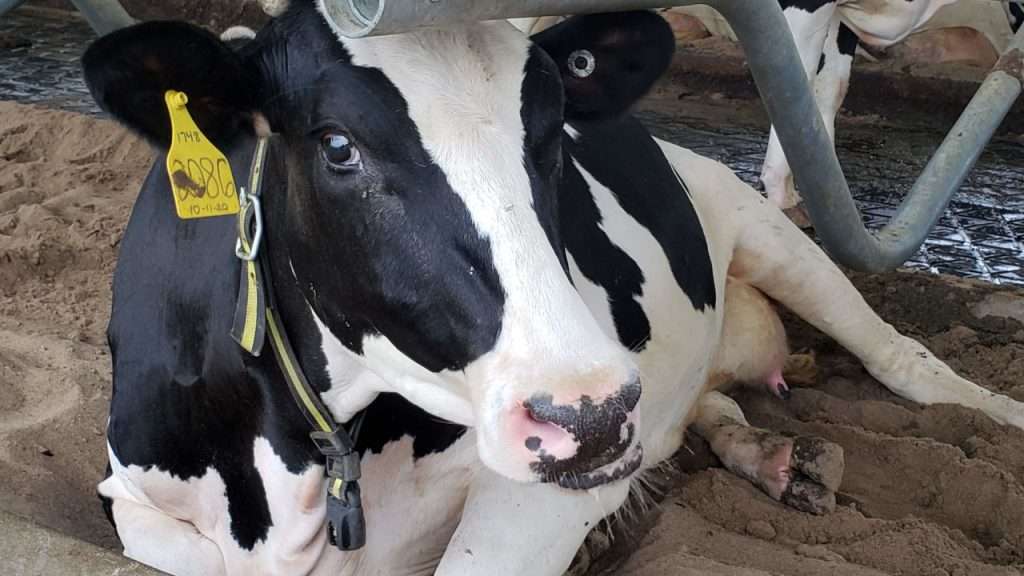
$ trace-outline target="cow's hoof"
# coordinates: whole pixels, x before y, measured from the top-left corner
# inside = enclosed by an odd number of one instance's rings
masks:
[[[812,480],[833,492],[838,490],[842,480],[845,464],[843,449],[838,445],[823,439],[815,437],[798,437],[793,440],[793,450],[791,458],[792,467]]]
[[[823,515],[834,511],[836,504],[835,492],[829,490],[820,484],[804,480],[791,480],[781,498],[782,503],[801,511],[817,515]]]
[[[815,437],[773,438],[762,440],[766,458],[755,481],[772,497],[799,510],[815,514],[822,514],[834,511],[836,503],[835,494],[841,483],[845,465],[842,447],[823,439]]]

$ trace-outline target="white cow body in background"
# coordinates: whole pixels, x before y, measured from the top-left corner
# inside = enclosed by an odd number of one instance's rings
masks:
[[[1009,3],[993,0],[961,0],[942,6],[931,19],[914,31],[914,34],[931,30],[955,27],[966,27],[980,32],[1000,52],[1005,49],[1012,37],[1012,31],[1008,22],[1006,13],[1009,9]],[[697,18],[704,26],[710,34],[737,41],[737,37],[726,19],[711,7],[702,5],[670,8],[671,12],[683,13]]]
[[[1024,9],[1018,4],[988,0],[779,0],[794,36],[804,69],[809,79],[830,138],[835,140],[835,119],[847,93],[852,64],[858,41],[876,48],[885,48],[902,41],[912,34],[930,30],[959,27],[977,30],[1000,53],[1007,47],[1015,28],[1024,20]],[[761,176],[767,196],[782,209],[791,209],[799,203],[790,167],[773,127]],[[715,9],[705,6],[690,6],[670,9],[696,17],[711,34],[736,40],[736,36],[726,20]],[[536,33],[558,22],[558,17],[515,19],[514,24],[526,33]]]
[[[995,48],[1001,51],[1010,39],[1009,25],[994,33],[990,25],[994,11],[1004,12],[996,2],[986,2],[988,9],[972,12],[959,9],[969,4],[948,0],[780,0],[798,48],[805,73],[811,82],[816,100],[830,138],[835,140],[835,118],[847,94],[852,64],[858,40],[872,47],[884,48],[902,41],[911,34],[926,29],[955,25],[968,26],[972,21],[992,41]],[[795,189],[792,173],[773,126],[761,176],[766,195],[782,209],[794,208],[801,200]],[[935,17],[945,7],[948,12],[940,19]]]

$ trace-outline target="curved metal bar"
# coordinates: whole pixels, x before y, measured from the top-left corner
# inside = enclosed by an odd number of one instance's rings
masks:
[[[373,35],[387,35],[411,31],[419,28],[434,27],[468,22],[517,18],[649,9],[667,6],[698,3],[667,0],[317,0],[340,33],[351,38]]]

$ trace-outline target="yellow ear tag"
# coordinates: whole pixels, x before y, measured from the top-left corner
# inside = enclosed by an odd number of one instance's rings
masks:
[[[224,154],[217,149],[201,131],[187,110],[188,97],[185,93],[171,90],[165,93],[165,100],[172,124],[172,141],[167,155],[166,166],[172,189],[178,217],[182,219],[201,218],[237,214],[239,210],[239,200],[230,165]]]

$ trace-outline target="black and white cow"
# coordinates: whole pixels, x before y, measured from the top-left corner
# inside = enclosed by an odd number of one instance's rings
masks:
[[[942,8],[959,0],[779,0],[797,46],[804,69],[811,83],[816,101],[830,138],[834,142],[836,117],[847,94],[852,64],[859,41],[874,47],[887,47],[900,42],[923,26]],[[784,209],[794,208],[801,199],[796,191],[790,167],[773,127],[761,175],[767,196],[777,205]],[[1024,20],[1024,10],[1019,3],[1003,1],[1012,29],[1016,31]]]
[[[828,258],[775,209],[722,165],[651,137],[625,110],[668,64],[673,38],[663,21],[649,12],[574,18],[529,39],[504,21],[360,40],[339,40],[313,2],[295,2],[237,53],[203,30],[179,23],[146,23],[98,39],[83,58],[88,85],[103,108],[165,150],[171,136],[162,97],[166,89],[186,91],[196,121],[228,156],[237,175],[245,173],[258,136],[274,132],[264,195],[266,242],[279,307],[302,366],[338,422],[361,414],[362,489],[368,532],[366,548],[344,553],[326,543],[324,467],[271,353],[249,358],[229,336],[238,281],[234,219],[178,220],[160,160],[140,193],[122,243],[109,334],[114,361],[114,389],[108,431],[110,474],[99,487],[128,556],[175,574],[560,575],[590,530],[625,501],[632,478],[673,454],[691,420],[728,466],[779,499],[813,507],[836,489],[841,460],[829,445],[809,439],[786,439],[747,427],[737,404],[711,387],[740,378],[775,384],[786,341],[765,293],[834,336],[891,389],[918,402],[952,402],[979,408],[999,421],[1024,428],[1024,405],[972,385],[876,316]],[[808,458],[824,466],[797,474]]]
[[[1003,4],[1008,17],[1011,28],[1015,34],[1024,24],[1024,3],[1019,0],[1004,0]]]

